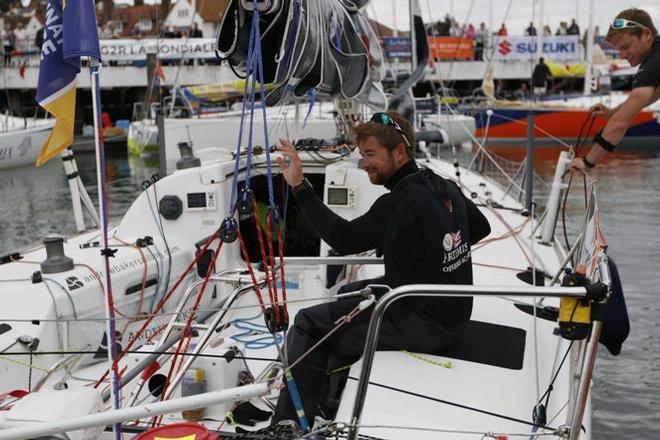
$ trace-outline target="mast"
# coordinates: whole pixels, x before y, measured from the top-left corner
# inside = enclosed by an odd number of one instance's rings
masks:
[[[535,65],[538,61],[543,55],[544,32],[545,20],[544,22],[545,10],[545,0],[539,0],[539,17],[537,33],[537,50],[535,56]]]
[[[418,2],[409,1],[409,17],[410,29],[411,51],[411,72],[414,71],[417,65],[417,54],[416,52],[417,48],[415,31],[415,27],[414,18],[417,13],[421,18],[421,10],[419,10],[419,6]]]
[[[584,86],[583,94],[588,96],[591,92],[591,84],[593,77],[592,73],[593,67],[593,20],[594,0],[589,0],[588,7],[588,21],[585,40],[586,60],[586,64]]]

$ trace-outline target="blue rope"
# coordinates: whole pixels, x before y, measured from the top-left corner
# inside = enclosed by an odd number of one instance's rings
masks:
[[[271,334],[267,326],[258,324],[251,322],[262,317],[262,314],[248,318],[231,320],[231,325],[243,332],[230,336],[232,340],[242,343],[247,349],[260,349],[267,348],[274,345],[282,343],[283,337],[281,333],[275,333]],[[265,336],[253,337],[262,333]]]
[[[252,31],[251,32],[248,49],[248,60],[247,69],[245,77],[244,91],[242,105],[239,134],[237,143],[233,177],[232,180],[232,187],[230,199],[230,203],[228,207],[228,211],[227,218],[231,218],[233,216],[233,212],[236,201],[236,196],[238,180],[238,175],[240,160],[240,155],[244,124],[246,108],[248,97],[248,83],[250,76],[252,73],[252,55],[254,43]]]
[[[286,380],[287,384],[287,389],[289,393],[302,429],[305,433],[310,431],[310,426],[307,420],[303,407],[303,405],[292,374],[290,370],[286,370],[285,375]]]
[[[314,88],[310,88],[309,90],[308,88],[307,94],[309,99],[309,103],[308,110],[303,123],[302,128],[306,128],[308,121],[308,120],[310,116],[317,99],[316,91]]]
[[[264,127],[265,149],[267,173],[267,179],[269,198],[269,206],[274,207],[275,205],[275,200],[273,186],[273,180],[271,164],[270,150],[267,121],[266,112],[264,87],[263,64],[261,49],[262,50],[260,38],[256,38],[257,65],[257,71],[259,76],[260,90],[261,103]],[[255,4],[255,15],[259,13],[256,8],[256,1]],[[257,35],[259,31],[257,27]]]
[[[253,139],[253,132],[254,114],[256,87],[254,66],[257,64],[256,69],[258,71],[261,65],[256,63],[262,58],[260,52],[259,15],[255,1],[254,8],[250,41],[253,45],[253,51],[249,55],[249,64],[252,75],[250,97],[249,101],[250,105],[250,117],[248,134],[246,171],[245,188],[249,191],[250,185]],[[264,89],[261,83],[259,88]],[[247,197],[247,190],[244,196]]]

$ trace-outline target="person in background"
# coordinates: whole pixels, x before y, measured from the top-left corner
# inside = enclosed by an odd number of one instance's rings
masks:
[[[580,29],[575,19],[572,19],[571,25],[568,27],[567,31],[567,35],[580,35]]]
[[[523,101],[529,99],[529,88],[526,82],[522,81],[519,88],[518,89],[514,91],[514,98],[519,101]]]
[[[201,30],[196,22],[194,22],[189,30],[188,35],[191,38],[203,38],[203,34]]]
[[[113,25],[112,21],[108,21],[103,27],[99,35],[100,39],[110,39],[114,37],[114,32]]]
[[[486,43],[488,36],[488,31],[484,22],[481,22],[479,28],[475,33],[475,60],[482,61]]]
[[[495,81],[494,94],[497,99],[504,99],[506,93],[504,80],[500,79],[496,79]]]
[[[497,33],[498,36],[508,36],[508,31],[504,23],[503,22]]]
[[[537,31],[533,24],[533,22],[530,22],[528,27],[525,30],[525,36],[535,36],[537,35]]]
[[[621,11],[611,23],[605,39],[619,52],[621,58],[627,60],[632,67],[639,66],[632,83],[632,90],[625,101],[616,107],[610,108],[602,104],[597,104],[590,109],[593,115],[601,116],[607,119],[607,125],[594,136],[593,145],[586,155],[573,159],[571,166],[573,170],[587,171],[595,167],[608,153],[612,152],[621,141],[634,118],[646,107],[660,99],[660,38],[649,14],[641,9],[632,8]]]
[[[9,23],[5,23],[4,27],[2,31],[2,39],[4,55],[4,65],[8,67],[11,63],[12,52],[13,52],[15,48],[14,43],[14,36]]]
[[[162,38],[171,38],[168,28],[168,26],[163,23],[161,23],[159,34],[159,37]]]
[[[461,36],[461,27],[457,21],[452,17],[450,26],[449,33],[450,36],[459,37]]]
[[[128,35],[129,36],[133,38],[138,38],[142,37],[142,33],[140,27],[138,23],[135,23]]]
[[[42,44],[43,46],[44,36],[44,26],[42,26],[36,31],[35,35],[35,39],[34,43],[36,48],[38,52],[41,52]]]
[[[543,35],[546,36],[552,36],[552,31],[549,25],[544,25],[543,31]]]
[[[467,38],[474,39],[475,35],[476,35],[476,31],[473,25],[470,23],[468,26],[464,36]]]
[[[27,33],[22,22],[18,21],[15,29],[13,30],[15,50],[21,52],[26,52],[28,49]]]
[[[533,93],[535,97],[540,97],[546,94],[547,87],[547,80],[552,78],[551,72],[549,68],[545,63],[543,57],[540,57],[538,63],[535,67],[532,75],[532,79]]]
[[[564,36],[568,34],[567,24],[565,21],[561,21],[560,24],[559,28],[557,30],[556,35],[559,36]]]

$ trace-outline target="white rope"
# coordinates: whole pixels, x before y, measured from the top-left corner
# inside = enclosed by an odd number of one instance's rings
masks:
[[[533,333],[534,361],[535,373],[536,397],[537,403],[540,399],[540,377],[538,331],[537,306],[536,308],[537,301],[537,297],[533,298],[534,303],[532,319]],[[532,201],[530,217],[531,221],[529,239],[532,257],[531,267],[532,285],[536,287],[536,255],[534,251],[534,246],[535,240],[533,235],[534,233],[534,228],[533,224],[535,216],[535,205]]]

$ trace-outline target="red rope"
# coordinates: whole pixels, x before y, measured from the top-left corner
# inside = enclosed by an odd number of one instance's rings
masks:
[[[211,275],[214,271],[216,261],[220,251],[224,242],[220,240],[215,250],[214,255],[205,275],[205,277],[192,309],[188,317],[181,337],[178,342],[177,347],[172,357],[169,370],[160,397],[161,402],[165,395],[175,368],[176,363],[181,352],[185,340],[189,338],[189,333],[193,320],[195,317],[203,296],[207,287]],[[181,360],[182,364],[184,360],[182,356]],[[186,350],[188,346],[186,342]],[[163,419],[161,415],[159,419]]]
[[[164,306],[165,304],[190,272],[208,248],[212,242],[218,235],[217,229],[210,237],[185,270],[168,292],[159,302],[149,318],[145,322],[123,350],[116,356],[116,362],[122,359],[135,344],[149,325]],[[109,372],[107,369],[95,384],[93,388],[98,388],[103,381],[107,378]]]
[[[246,262],[253,284],[259,302],[263,313],[266,309],[262,296],[260,288],[255,275],[253,267],[249,259],[249,257],[242,234],[238,229],[238,236],[241,250],[243,257]]]
[[[280,318],[278,296],[277,290],[276,275],[275,261],[274,256],[274,252],[272,242],[272,234],[271,217],[270,213],[266,213],[266,229],[268,246],[269,254],[270,270],[270,274],[272,278],[272,283],[273,287],[274,295],[273,307],[275,316],[275,323],[278,324],[280,323]]]
[[[286,284],[285,276],[284,259],[284,251],[283,234],[281,228],[278,228],[278,245],[280,265],[280,271],[282,283],[282,299],[284,310],[285,317],[288,315],[287,303]]]
[[[258,209],[256,202],[253,199],[253,213],[256,231],[264,270],[269,296],[271,303],[274,303],[274,298],[273,291],[269,274],[268,260],[267,260],[264,242],[263,243],[263,238]],[[249,257],[244,257],[248,265],[250,264]]]

